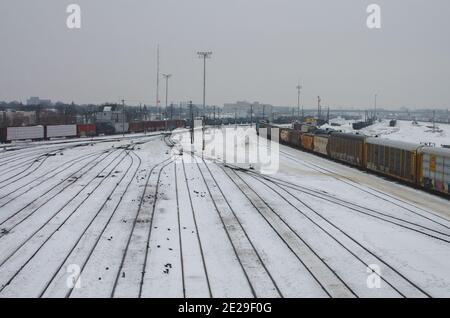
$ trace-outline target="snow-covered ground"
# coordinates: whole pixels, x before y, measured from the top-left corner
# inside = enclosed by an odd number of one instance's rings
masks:
[[[371,136],[377,136],[384,138],[420,144],[420,143],[433,144],[437,147],[441,147],[443,145],[450,145],[450,124],[445,124],[437,123],[433,131],[432,123],[419,122],[413,125],[412,121],[408,121],[398,120],[395,127],[389,127],[389,120],[382,120],[381,122],[377,122],[370,126],[359,130],[360,133]],[[323,125],[322,128],[330,128],[347,132],[354,132],[352,125],[354,121],[337,118],[330,121],[332,123],[337,123],[342,126]]]
[[[44,142],[0,153],[0,297],[324,297],[450,297],[450,216],[449,201],[285,146],[279,146],[279,167],[272,175],[259,174],[260,165],[254,163],[248,171],[249,163],[221,162],[227,158],[243,162],[247,148],[267,151],[267,144],[256,137],[254,129],[230,127],[231,139],[214,143],[212,137],[220,135],[218,130],[208,129],[206,151],[191,152],[188,134],[184,132],[171,136],[178,144],[170,149],[168,139],[158,135],[104,138],[100,141],[70,140],[66,143]],[[236,151],[236,156],[228,157],[221,151],[210,152],[214,144],[227,152]]]

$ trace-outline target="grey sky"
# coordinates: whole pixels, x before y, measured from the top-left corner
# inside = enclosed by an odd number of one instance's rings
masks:
[[[315,105],[317,95],[321,96],[324,106],[372,107],[374,92],[379,92],[379,105],[387,107],[450,107],[450,0],[371,0],[319,0],[106,0],[1,0],[0,8],[0,100],[25,100],[30,94],[61,101],[90,102],[117,101],[121,98],[154,104],[156,75],[156,45],[161,44],[161,71],[174,74],[170,81],[170,100],[200,102],[202,94],[202,64],[195,53],[199,50],[213,50],[212,59],[207,62],[207,103],[220,105],[238,100],[256,100],[277,105],[296,105],[297,96],[295,87],[299,78],[303,84],[302,103],[308,106]],[[66,26],[66,6],[71,3],[79,3],[82,11],[82,30],[69,30]],[[382,30],[371,30],[366,27],[366,6],[371,3],[380,4],[382,11]],[[164,82],[160,92],[164,104]]]

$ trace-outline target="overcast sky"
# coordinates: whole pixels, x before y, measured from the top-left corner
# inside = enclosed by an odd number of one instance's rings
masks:
[[[0,100],[25,100],[30,96],[82,103],[125,100],[155,104],[156,86],[156,47],[159,42],[161,50],[161,72],[172,73],[169,88],[169,100],[174,102],[191,100],[202,102],[202,63],[195,54],[199,50],[213,50],[212,59],[207,61],[207,103],[219,105],[238,100],[258,101],[278,105],[297,105],[296,85],[299,79],[303,85],[302,104],[313,107],[319,94],[325,106],[372,107],[374,93],[378,93],[379,106],[450,108],[450,1],[446,0],[338,0],[56,0],[0,0]],[[366,8],[371,2],[381,5],[382,23],[380,30],[368,29],[366,25]],[[81,30],[71,30],[66,27],[66,8],[71,2],[81,5]],[[161,101],[164,105],[164,81],[160,90]]]

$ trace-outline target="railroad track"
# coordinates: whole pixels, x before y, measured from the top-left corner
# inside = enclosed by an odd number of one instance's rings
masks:
[[[138,163],[134,170],[130,179],[126,183],[126,185],[118,200],[113,207],[108,207],[111,211],[111,212],[106,221],[101,228],[101,231],[96,233],[92,233],[95,239],[86,256],[81,262],[78,262],[80,269],[79,275],[73,283],[72,288],[69,288],[65,294],[65,298],[70,297],[74,287],[77,285],[79,278],[82,274],[85,267],[99,243],[108,226],[115,215],[123,199],[136,176],[142,165],[142,159],[131,151],[128,155],[131,159],[131,162],[127,169],[108,196],[110,199],[127,176],[135,161],[134,157],[136,157]],[[40,298],[44,297],[50,287],[57,277],[58,274],[64,273],[63,269],[65,265],[69,264],[68,260],[74,252],[78,246],[83,245],[79,243],[84,239],[86,240],[86,233],[89,231],[101,212],[104,211],[107,206],[108,200],[103,202],[103,203],[70,249],[65,257],[46,284],[39,295]],[[88,245],[85,242],[83,246]]]
[[[140,157],[134,153],[134,148],[137,146],[155,139],[151,138],[150,140],[131,143],[127,146],[116,149],[112,152],[121,152],[113,159],[93,178],[83,185],[81,190],[76,193],[73,197],[49,218],[45,221],[43,225],[14,250],[0,265],[0,272],[5,264],[22,248],[32,241],[37,233],[44,232],[35,239],[33,244],[36,248],[30,257],[13,273],[7,268],[4,272],[12,274],[7,282],[2,285],[0,289],[0,294],[8,287],[21,272],[51,239],[72,217],[89,198],[95,193],[100,191],[101,185],[115,173],[118,167],[126,164],[125,159],[129,158],[129,163],[125,171],[120,179],[107,195],[105,200],[94,214],[90,214],[91,218],[81,234],[71,248],[61,264],[46,283],[39,295],[41,297],[45,294],[64,264],[73,252],[93,223],[99,219],[99,214],[109,213],[106,208],[113,195],[121,195],[102,230],[102,233],[108,225],[118,208],[130,185],[136,176],[141,166],[142,161]],[[76,197],[78,201],[72,211],[67,211],[62,215],[62,219],[58,216]],[[85,197],[79,199],[77,198],[82,191],[87,190],[87,186],[91,188]],[[91,252],[86,259],[87,263],[101,236],[100,234],[97,239]],[[58,227],[49,226],[56,217],[61,219],[57,221]],[[116,193],[117,188],[125,186],[124,190],[121,194]],[[100,180],[93,184],[97,176],[104,174]],[[128,179],[127,184],[123,185],[124,178]],[[130,169],[135,166],[131,174]],[[50,232],[45,233],[47,227]],[[62,255],[58,253],[58,258]],[[94,166],[98,165],[94,162]],[[137,159],[137,164],[134,163]]]
[[[51,187],[21,208],[10,215],[5,219],[0,222],[0,226],[2,226],[7,222],[20,213],[24,211],[26,212],[27,208],[31,207],[32,209],[25,217],[24,219],[15,225],[16,226],[22,222],[43,206],[70,187],[74,185],[81,178],[88,173],[93,169],[100,163],[111,155],[115,153],[117,150],[107,152],[103,153],[93,159],[94,160],[89,161],[87,165],[83,166],[71,174],[55,185]],[[16,199],[22,195],[19,195],[15,197],[2,204],[0,208],[4,207],[12,201],[16,200]],[[55,189],[55,193],[51,192]],[[48,198],[44,198],[47,194]],[[11,227],[8,232],[13,228]],[[106,154],[103,158],[102,156]]]
[[[236,186],[252,204],[255,209],[264,219],[267,223],[297,258],[310,274],[326,294],[330,297],[356,297],[355,293],[343,280],[316,252],[300,235],[297,231],[290,226],[268,203],[244,181],[241,177],[232,170],[221,167],[225,173]]]
[[[189,185],[188,178],[187,179],[186,167],[183,158],[181,159],[183,174],[183,179],[186,186],[187,191],[189,200],[189,204],[192,215],[197,241],[199,247],[202,263],[203,274],[204,274],[207,286],[208,294],[211,299],[213,296],[211,284],[205,259],[204,247],[203,247],[199,230],[193,202],[191,193],[191,189]],[[179,211],[179,204],[178,209]],[[178,197],[178,192],[177,195]]]
[[[417,206],[411,203],[395,197],[387,193],[378,190],[368,185],[362,185],[334,171],[324,168],[312,163],[297,159],[292,155],[280,150],[280,153],[290,160],[306,165],[312,169],[325,175],[331,175],[334,179],[338,180],[355,188],[371,195],[386,202],[388,202],[400,208],[408,211],[420,217],[436,223],[449,229],[450,229],[450,226],[439,222],[436,219],[443,221],[448,224],[450,221],[443,217],[435,213],[425,209]],[[417,212],[410,208],[411,207],[418,210],[424,212],[424,214]],[[403,203],[404,205],[397,203],[399,202]],[[368,191],[367,188],[371,190],[373,191]]]
[[[145,274],[145,269],[148,253],[149,242],[151,234],[152,224],[158,193],[158,189],[161,175],[163,168],[170,164],[170,157],[154,165],[148,174],[133,223],[124,251],[122,255],[120,265],[116,273],[115,278],[110,297],[114,297],[118,294],[126,296],[129,296],[130,291],[127,287],[133,289],[137,297],[141,297],[142,291],[142,287]],[[156,174],[156,180],[150,182],[150,178]],[[141,257],[135,254],[140,250]],[[128,271],[128,266],[134,269]],[[156,187],[152,192],[152,186]],[[141,252],[144,248],[145,253]],[[124,275],[126,267],[126,276]]]
[[[0,288],[0,294],[8,286],[21,271],[51,238],[71,217],[86,201],[103,183],[109,177],[128,155],[125,149],[106,166],[99,173],[107,172],[106,176],[99,181],[94,187],[75,207],[56,228],[56,229],[49,233],[47,233],[47,236],[44,240],[28,259],[20,266],[18,270],[13,270],[14,273],[7,279],[4,274],[2,277],[3,281]],[[84,190],[98,178],[94,177],[86,183],[79,192],[78,192],[67,202],[59,209],[43,222],[43,225],[36,230],[25,240],[16,247],[7,257],[3,258],[0,264],[0,269],[24,246],[29,242],[43,229],[67,206]],[[14,225],[12,229],[16,227],[19,224],[23,222],[23,220]],[[37,240],[42,240],[43,236],[41,235]],[[112,166],[108,172],[107,168]],[[125,152],[124,156],[120,155]],[[118,163],[112,164],[117,161]]]
[[[406,297],[431,297],[426,291],[403,275],[400,271],[389,264],[378,255],[371,251],[344,231],[307,204],[298,198],[298,196],[287,190],[289,188],[304,192],[304,193],[350,209],[356,210],[360,213],[369,211],[372,212],[371,217],[377,217],[381,219],[380,215],[376,216],[379,211],[354,204],[316,190],[307,188],[281,180],[275,178],[264,176],[259,176],[256,172],[234,166],[226,165],[222,167],[223,163],[219,163],[222,170],[232,179],[235,184],[246,196],[250,202],[257,202],[255,208],[259,205],[264,206],[274,213],[276,212],[265,202],[263,198],[253,191],[251,186],[245,182],[239,174],[241,173],[253,178],[277,194],[283,200],[313,223],[352,255],[365,266],[375,263],[381,263],[388,268],[389,272],[381,278],[384,281],[401,296]],[[448,234],[424,227],[432,233],[426,233],[417,229],[413,229],[402,224],[395,223],[398,225],[447,242]],[[311,212],[329,227],[334,230],[331,231],[306,214],[302,210],[298,208],[298,202]],[[423,230],[424,226],[420,224],[413,224],[409,222],[412,225],[419,227]],[[401,222],[408,223],[408,220],[401,220],[397,218]],[[238,178],[232,176],[231,171],[235,173]],[[446,238],[438,237],[435,234],[443,235]],[[357,247],[357,251],[352,250],[352,246]],[[226,171],[227,167],[232,170]],[[280,191],[284,191],[284,196]],[[390,216],[384,214],[384,217]],[[389,221],[384,218],[383,221]],[[279,187],[278,191],[275,187]]]
[[[380,257],[371,251],[341,228],[336,225],[311,206],[302,200],[296,195],[284,189],[278,184],[271,181],[271,186],[267,182],[263,182],[261,178],[256,177],[254,173],[246,173],[239,169],[239,172],[244,173],[248,176],[258,181],[274,192],[279,198],[289,204],[292,208],[296,210],[313,223],[352,255],[366,266],[375,263],[381,263],[385,265],[390,272],[384,272],[383,277],[379,277],[383,280],[403,297],[432,297],[420,287],[400,273],[400,271],[389,264]],[[313,218],[303,210],[298,208],[299,204],[311,212],[317,218]],[[353,245],[361,251],[355,251],[349,248],[348,245]],[[396,281],[397,286],[393,283],[389,280]],[[318,220],[325,222],[321,225]],[[370,261],[364,261],[364,259],[371,259]],[[344,243],[346,241],[353,244]],[[285,194],[282,194],[283,189]]]
[[[216,179],[203,159],[201,164],[192,156],[196,163],[198,170],[207,189],[209,196],[213,203],[224,230],[242,269],[252,292],[253,297],[273,298],[284,297],[273,277],[269,271],[260,254],[254,245],[238,217]]]
[[[286,191],[289,189],[296,191],[316,199],[331,203],[358,213],[363,214],[382,221],[422,234],[447,243],[450,243],[450,234],[430,227],[385,213],[372,208],[366,207],[337,197],[326,192],[303,186],[277,178],[267,175],[261,175],[253,171],[232,167],[234,169],[239,169],[256,177],[265,182],[269,182],[277,185],[281,187]]]

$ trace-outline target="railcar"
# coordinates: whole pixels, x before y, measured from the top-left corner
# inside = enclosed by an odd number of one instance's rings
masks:
[[[1,142],[8,143],[12,141],[21,140],[41,140],[45,138],[44,126],[37,126],[13,127],[9,127],[0,129],[0,136]]]
[[[418,186],[447,195],[450,195],[450,149],[443,148],[421,147],[418,152]]]
[[[302,135],[300,131],[292,129],[290,135],[290,145],[294,147],[299,148],[301,147],[301,135]]]
[[[95,136],[97,135],[96,128],[95,124],[77,124],[77,136],[80,137],[90,137]]]
[[[361,135],[344,133],[338,132],[332,132],[329,137],[328,146],[329,157],[333,159],[353,165],[361,168],[365,168],[364,146],[365,142],[365,136]]]
[[[45,126],[45,138],[47,139],[51,138],[68,137],[76,137],[77,135],[77,125],[75,124],[70,124],[68,125],[49,125]]]
[[[279,139],[280,143],[287,145],[290,145],[291,131],[293,130],[289,128],[280,128],[279,133]]]
[[[129,125],[129,132],[132,133],[137,133],[144,132],[144,123],[142,122],[130,122]]]
[[[110,135],[115,134],[116,131],[114,126],[112,124],[108,123],[97,123],[95,124],[96,128],[96,131],[98,135]]]
[[[328,156],[328,145],[329,135],[325,134],[318,134],[314,135],[314,141],[313,145],[314,145],[313,151],[319,154],[326,156]]]
[[[314,150],[314,134],[308,133],[304,133],[302,134],[301,135],[301,144],[303,148],[307,150],[312,151]]]
[[[365,148],[366,164],[367,171],[368,170],[383,174],[408,183],[416,184],[417,180],[417,152],[422,146],[418,144],[397,141],[379,138],[370,138],[369,136],[366,140]]]

